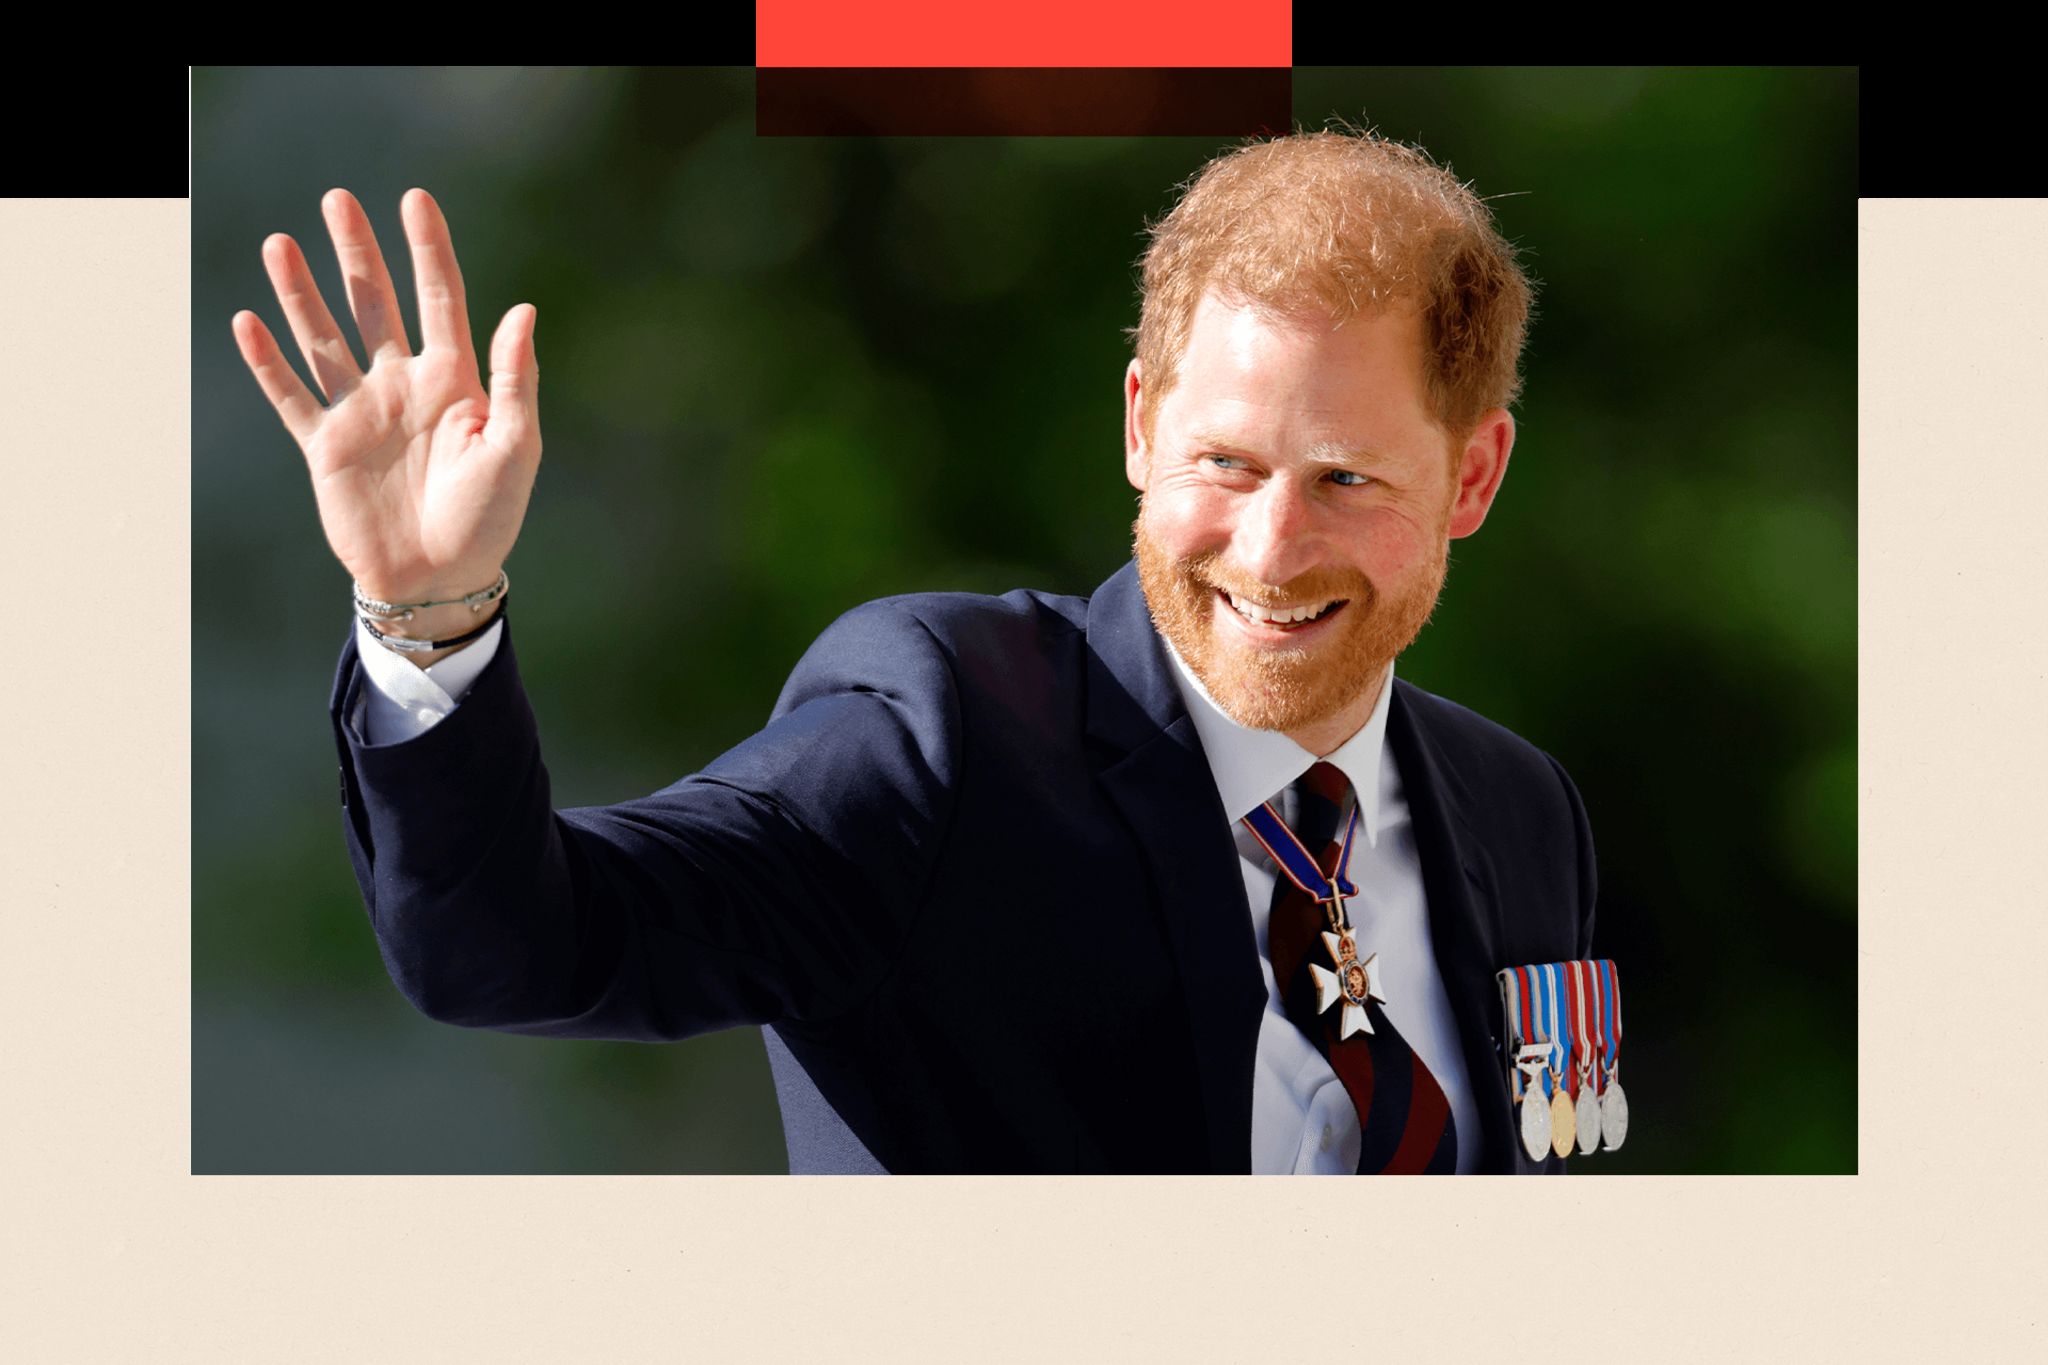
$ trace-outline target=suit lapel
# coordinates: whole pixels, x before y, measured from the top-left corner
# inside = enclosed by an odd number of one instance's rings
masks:
[[[1134,567],[1129,563],[1090,598],[1087,629],[1089,734],[1108,750],[1098,781],[1134,833],[1156,887],[1197,1059],[1212,1170],[1248,1173],[1256,1041],[1266,1001],[1237,855],[1203,750],[1169,672],[1170,666],[1145,605]]]
[[[1470,820],[1471,794],[1445,759],[1428,726],[1426,711],[1416,703],[1417,690],[1397,677],[1388,720],[1387,740],[1394,753],[1411,816],[1423,875],[1434,953],[1459,1028],[1467,1071],[1482,1121],[1480,1170],[1507,1174],[1517,1169],[1512,1100],[1496,1038],[1499,904],[1491,862]]]

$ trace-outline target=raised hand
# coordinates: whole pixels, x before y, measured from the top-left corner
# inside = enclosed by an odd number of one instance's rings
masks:
[[[519,303],[503,316],[492,339],[489,395],[479,381],[462,281],[446,222],[433,198],[420,188],[407,191],[400,208],[417,279],[422,348],[411,352],[392,282],[365,212],[352,194],[337,187],[321,201],[369,368],[362,369],[322,298],[298,244],[281,232],[265,240],[262,256],[290,329],[328,403],[323,407],[285,359],[264,322],[252,311],[237,312],[230,324],[241,355],[306,458],[323,527],[333,552],[373,599],[408,603],[457,597],[492,584],[508,557],[523,520],[541,457],[533,305]]]

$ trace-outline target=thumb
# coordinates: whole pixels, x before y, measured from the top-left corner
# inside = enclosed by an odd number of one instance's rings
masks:
[[[520,304],[509,310],[496,329],[490,348],[491,363],[489,409],[485,438],[505,450],[521,450],[538,444],[539,428],[537,400],[538,364],[533,342],[538,310],[531,304]]]

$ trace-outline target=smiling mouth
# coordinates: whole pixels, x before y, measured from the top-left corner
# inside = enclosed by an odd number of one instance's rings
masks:
[[[1266,607],[1219,588],[1216,595],[1243,620],[1255,625],[1284,632],[1298,630],[1328,619],[1348,603],[1348,599],[1331,599],[1319,602],[1308,602],[1279,607]]]

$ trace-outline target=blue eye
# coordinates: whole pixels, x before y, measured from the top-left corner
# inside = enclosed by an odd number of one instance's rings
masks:
[[[1238,462],[1236,457],[1218,454],[1210,454],[1207,458],[1221,468],[1229,468],[1234,463]]]
[[[1330,477],[1342,486],[1349,487],[1362,486],[1373,481],[1369,477],[1359,474],[1354,471],[1340,469],[1332,471]]]

